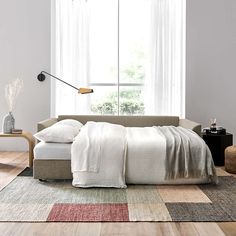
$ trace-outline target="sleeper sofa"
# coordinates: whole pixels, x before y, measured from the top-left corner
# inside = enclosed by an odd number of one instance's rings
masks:
[[[71,144],[55,143],[46,143],[40,142],[35,146],[34,153],[34,157],[33,174],[35,179],[49,180],[52,179],[72,179],[71,168]],[[181,119],[176,116],[107,116],[85,115],[61,115],[56,118],[51,118],[38,123],[37,130],[40,131],[54,124],[59,121],[66,119],[74,119],[79,121],[84,125],[87,121],[108,122],[122,125],[126,127],[140,127],[163,126],[167,126],[171,125],[176,126],[181,126],[192,130],[201,136],[201,125],[195,122],[185,119]]]

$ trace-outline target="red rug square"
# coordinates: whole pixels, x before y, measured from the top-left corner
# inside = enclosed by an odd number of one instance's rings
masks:
[[[47,221],[55,221],[62,222],[60,221],[82,222],[90,222],[113,221],[129,221],[129,217],[128,206],[127,204],[55,204],[50,212],[48,216]]]

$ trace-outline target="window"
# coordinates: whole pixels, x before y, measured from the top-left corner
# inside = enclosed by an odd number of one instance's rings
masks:
[[[185,56],[185,0],[69,0],[56,0],[53,7],[54,11],[53,17],[54,35],[53,39],[54,53],[52,59],[53,68],[52,73],[77,86],[88,86],[93,88],[95,93],[87,95],[76,95],[71,91],[60,84],[55,84],[55,114],[91,114],[138,115],[147,114],[184,116]]]

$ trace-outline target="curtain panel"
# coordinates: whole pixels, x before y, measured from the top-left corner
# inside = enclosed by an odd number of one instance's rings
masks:
[[[132,33],[132,29],[136,29],[138,35],[142,35],[142,50],[143,56],[142,61],[143,79],[140,83],[142,101],[144,108],[144,114],[149,115],[177,115],[181,117],[185,117],[185,41],[186,21],[185,16],[186,6],[186,0],[58,0],[54,1],[52,9],[53,13],[52,26],[53,30],[52,45],[54,48],[52,55],[52,73],[70,83],[79,87],[87,87],[97,81],[105,86],[104,89],[97,89],[102,94],[111,91],[118,94],[116,100],[120,96],[118,87],[122,80],[121,76],[123,72],[120,66],[125,60],[125,56],[121,57],[120,53],[125,51],[124,42],[129,41],[128,32]],[[84,95],[78,95],[68,87],[58,82],[54,83],[55,89],[55,94],[53,94],[55,102],[55,115],[62,114],[90,114],[95,112],[90,108],[101,98],[96,95],[96,88],[94,94]],[[138,19],[133,21],[131,25],[131,19]],[[109,73],[104,73],[106,69]],[[122,12],[129,12],[126,14]]]

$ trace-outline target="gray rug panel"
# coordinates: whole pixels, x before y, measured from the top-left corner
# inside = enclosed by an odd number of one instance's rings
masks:
[[[215,185],[200,185],[199,187],[207,196],[213,203],[216,203],[228,205],[236,210],[236,180],[234,177],[230,176],[221,176],[223,177],[219,177],[219,184]]]
[[[202,222],[209,221],[233,221],[236,219],[226,212],[228,211],[220,205],[219,204],[203,203],[166,203],[167,208],[171,217],[173,221],[191,221],[195,222],[195,221],[199,222],[204,221]]]
[[[211,184],[199,185],[199,187],[203,190],[214,191],[218,191],[225,190],[223,191],[229,190],[236,193],[236,181],[235,177],[231,176],[220,176],[218,177],[219,183],[217,184]]]

